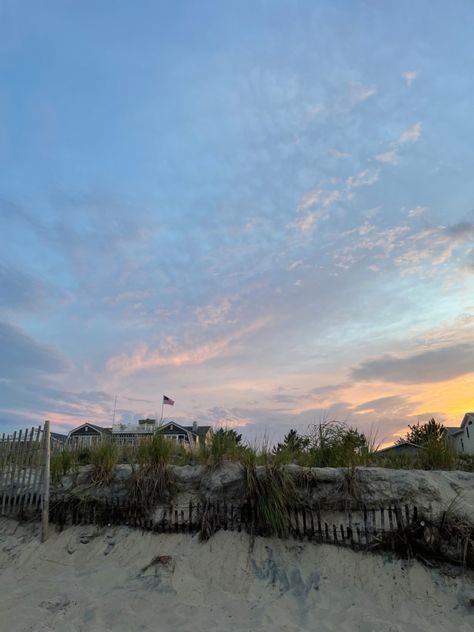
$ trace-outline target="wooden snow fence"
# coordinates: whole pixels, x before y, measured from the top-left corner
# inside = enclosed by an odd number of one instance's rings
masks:
[[[245,532],[254,535],[265,536],[274,535],[258,522],[256,508],[249,503],[231,504],[224,501],[197,503],[190,502],[187,506],[171,506],[159,509],[153,518],[145,517],[125,498],[118,497],[103,501],[92,499],[62,498],[52,499],[50,509],[50,521],[61,527],[71,524],[76,525],[96,524],[100,526],[126,526],[159,533],[181,533],[200,534],[201,539],[206,539],[219,530]],[[345,512],[315,508],[288,508],[286,536],[295,539],[368,550],[383,546],[399,550],[404,541],[408,543],[405,533],[418,523],[418,507],[392,505],[390,506],[370,509],[364,506],[353,508]]]
[[[0,438],[0,515],[17,517],[42,515],[42,540],[46,539],[48,518],[50,443],[50,436],[49,421],[42,426],[16,431],[11,434],[3,433]]]

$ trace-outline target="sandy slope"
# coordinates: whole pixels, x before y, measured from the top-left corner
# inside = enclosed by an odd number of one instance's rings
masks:
[[[205,544],[187,535],[153,535],[122,528],[100,530],[94,527],[74,527],[59,534],[53,533],[46,544],[40,545],[33,526],[19,526],[11,520],[0,523],[0,631],[134,631],[145,630],[195,632],[257,631],[286,630],[390,632],[444,631],[462,632],[474,629],[474,607],[469,606],[469,599],[474,597],[473,578],[444,576],[415,563],[392,562],[381,556],[357,553],[329,546],[259,538],[250,551],[248,535],[220,532]]]

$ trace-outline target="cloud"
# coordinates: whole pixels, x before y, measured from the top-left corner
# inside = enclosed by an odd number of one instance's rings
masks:
[[[418,75],[417,71],[411,70],[402,73],[402,76],[405,81],[407,86],[410,87],[413,82],[417,77]]]
[[[350,99],[352,103],[355,103],[367,100],[369,98],[377,94],[377,90],[376,86],[372,85],[363,85],[361,82],[355,81],[349,83],[350,95]]]
[[[335,149],[330,149],[329,152],[331,154],[336,158],[339,159],[346,159],[351,157],[353,155],[351,154],[352,153],[339,151]]]
[[[434,265],[439,265],[447,263],[451,258],[456,249],[474,239],[474,223],[468,222],[462,222],[449,226],[439,226],[424,229],[408,237],[405,242],[406,248],[395,260],[396,265],[403,269],[408,273],[413,273],[418,271],[420,266],[424,260],[428,260]]]
[[[446,381],[470,373],[474,372],[474,343],[455,344],[437,349],[431,349],[402,357],[389,354],[365,361],[351,372],[353,379],[360,381],[382,381],[403,384],[417,384]]]
[[[18,309],[35,309],[41,305],[44,301],[46,293],[44,284],[30,275],[11,267],[0,264],[0,308],[5,308],[9,310]]]
[[[361,403],[353,408],[354,412],[361,413],[374,412],[379,413],[384,412],[410,414],[417,403],[410,402],[405,396],[399,395],[393,395],[374,399]]]
[[[399,161],[399,157],[397,148],[395,148],[376,155],[375,158],[378,162],[392,164],[397,165]]]
[[[373,184],[378,181],[379,177],[379,169],[374,170],[366,169],[353,176],[349,176],[346,180],[346,185],[349,190],[363,186],[369,186]]]
[[[421,135],[421,129],[422,125],[421,122],[418,122],[412,126],[408,128],[400,135],[399,139],[399,143],[402,144],[410,142],[417,142]]]
[[[229,355],[237,350],[238,343],[246,336],[261,328],[268,323],[268,319],[261,319],[241,329],[219,339],[186,348],[179,345],[171,338],[165,338],[158,349],[151,349],[144,343],[140,344],[134,352],[130,354],[124,353],[114,356],[107,361],[107,369],[114,375],[126,375],[140,371],[165,367],[178,367],[188,365],[200,365],[217,358]]]
[[[65,362],[53,348],[38,343],[23,332],[18,328],[6,323],[0,323],[0,378],[17,378],[34,372],[47,373],[58,373],[65,369]]]
[[[310,191],[303,196],[299,206],[299,212],[303,211],[291,226],[296,227],[299,232],[306,236],[311,234],[319,222],[327,218],[331,207],[340,199],[342,195],[340,191],[336,190],[328,190],[317,188]]]
[[[418,217],[426,212],[427,208],[422,206],[418,206],[407,210],[406,209],[406,213],[409,218],[413,218]]]
[[[216,304],[212,304],[196,309],[196,315],[199,323],[204,326],[217,325],[226,322],[235,322],[227,320],[227,317],[232,307],[232,302],[227,298]]]
[[[325,190],[317,188],[304,195],[300,204],[300,209],[308,209],[317,206],[323,209],[327,209],[340,199],[341,193],[336,190]]]

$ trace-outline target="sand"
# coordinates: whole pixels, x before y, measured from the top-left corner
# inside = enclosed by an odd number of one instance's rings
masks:
[[[453,571],[450,576],[416,562],[392,561],[386,556],[359,553],[326,545],[258,538],[251,549],[249,535],[221,531],[205,544],[188,535],[159,535],[121,528],[73,527],[59,533],[53,532],[46,543],[40,545],[36,526],[19,524],[4,519],[0,524],[0,630],[11,632],[136,631],[227,632],[313,631],[330,632],[359,631],[367,632],[472,631],[474,627],[474,609],[468,602],[474,595],[474,578]]]

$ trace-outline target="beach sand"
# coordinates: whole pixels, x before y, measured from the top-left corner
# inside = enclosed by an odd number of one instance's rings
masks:
[[[308,630],[326,632],[362,631],[367,632],[471,631],[474,627],[474,609],[468,602],[474,595],[473,579],[459,574],[454,577],[426,568],[419,563],[391,560],[386,556],[360,553],[331,546],[256,537],[252,547],[249,535],[221,531],[205,544],[188,535],[157,535],[124,528],[72,527],[60,533],[53,531],[45,544],[39,544],[37,527],[4,520],[0,524],[0,626],[2,632],[154,631],[209,632],[258,632]]]

